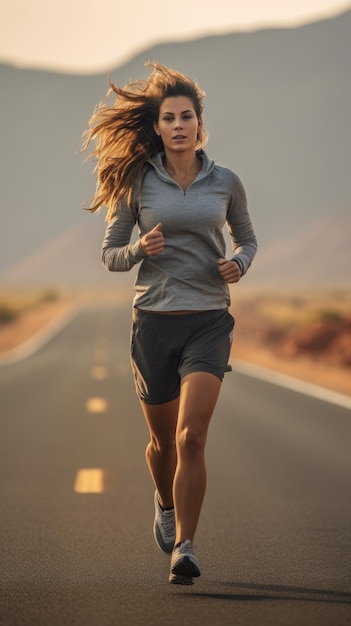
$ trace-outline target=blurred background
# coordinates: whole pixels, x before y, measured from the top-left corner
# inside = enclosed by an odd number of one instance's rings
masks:
[[[175,11],[166,9],[161,1],[123,3],[115,0],[105,0],[98,4],[85,0],[51,2],[14,0],[3,9],[0,30],[1,137],[0,350],[6,353],[77,298],[130,298],[133,276],[108,274],[100,264],[100,247],[105,227],[104,212],[92,215],[84,210],[95,187],[93,167],[78,150],[94,106],[106,96],[108,74],[117,85],[148,75],[145,61],[152,58],[195,77],[206,92],[205,125],[209,133],[208,153],[213,159],[239,173],[247,191],[250,210],[260,248],[253,267],[241,283],[233,289],[233,313],[237,319],[236,357],[288,373],[351,395],[351,246],[350,177],[351,111],[351,2],[259,1],[178,2]]]
[[[0,190],[0,484],[1,624],[5,626],[126,625],[231,625],[342,626],[351,625],[350,555],[351,551],[350,447],[351,433],[351,212],[351,121],[351,2],[321,0],[183,0],[168,4],[158,0],[9,0],[2,3],[0,26],[1,185]],[[208,486],[195,545],[204,573],[192,590],[169,590],[169,564],[155,547],[152,535],[154,487],[144,460],[149,435],[134,389],[129,356],[130,321],[135,273],[114,274],[101,267],[100,250],[106,224],[104,210],[94,215],[85,210],[95,186],[94,165],[80,152],[81,138],[95,105],[105,98],[108,74],[120,86],[147,75],[146,59],[156,60],[195,77],[207,94],[204,121],[209,134],[208,156],[237,172],[245,186],[260,250],[249,273],[231,289],[233,314],[236,319],[232,358],[233,372],[225,378],[207,446]]]

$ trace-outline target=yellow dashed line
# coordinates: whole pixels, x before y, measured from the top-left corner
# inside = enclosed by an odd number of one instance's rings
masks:
[[[79,493],[102,493],[105,489],[104,485],[105,481],[105,470],[98,468],[84,468],[77,471],[74,487],[74,492]]]
[[[86,410],[91,413],[102,413],[106,412],[108,405],[107,401],[105,398],[101,397],[90,397],[86,402]]]
[[[96,365],[91,368],[91,377],[97,380],[103,380],[107,378],[109,374],[108,369],[107,367],[100,365]]]

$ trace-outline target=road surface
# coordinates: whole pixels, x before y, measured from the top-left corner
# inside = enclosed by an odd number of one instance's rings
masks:
[[[351,454],[351,410],[236,372],[227,374],[210,430],[207,450],[208,488],[194,547],[202,567],[202,575],[191,588],[168,585],[169,559],[156,548],[152,534],[153,512],[153,487],[143,458],[148,433],[135,396],[128,354],[130,314],[129,308],[98,307],[81,311],[48,342],[27,358],[0,366],[1,429],[0,448],[1,489],[0,532],[1,575],[0,626],[173,626],[177,625],[206,626],[342,626],[351,625]]]

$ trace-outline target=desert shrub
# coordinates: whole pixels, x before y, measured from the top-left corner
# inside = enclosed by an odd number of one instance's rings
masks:
[[[47,288],[40,293],[39,300],[41,302],[54,302],[58,300],[59,296],[58,292],[53,289]]]
[[[9,322],[13,320],[17,315],[17,311],[12,307],[6,303],[4,302],[0,302],[0,324],[4,324]]]
[[[337,322],[342,320],[343,319],[343,315],[338,311],[334,309],[323,309],[318,311],[317,312],[315,318],[316,320],[324,322]]]

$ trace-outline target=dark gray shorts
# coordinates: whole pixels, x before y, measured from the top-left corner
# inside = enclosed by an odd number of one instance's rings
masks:
[[[195,372],[209,372],[223,380],[224,372],[232,370],[228,364],[233,336],[234,319],[226,309],[178,315],[165,315],[144,311],[134,308],[133,313],[131,336],[131,359],[137,395],[143,402],[151,404],[161,404],[175,399],[179,396],[181,379],[187,374]]]

